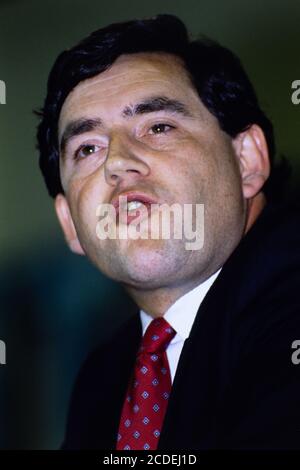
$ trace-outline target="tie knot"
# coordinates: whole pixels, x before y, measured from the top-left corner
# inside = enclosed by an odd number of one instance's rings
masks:
[[[143,337],[139,353],[149,353],[160,352],[165,350],[172,339],[175,336],[176,332],[164,318],[160,317],[153,320],[148,327]]]

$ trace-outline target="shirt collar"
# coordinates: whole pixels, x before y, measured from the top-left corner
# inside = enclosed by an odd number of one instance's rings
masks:
[[[168,323],[174,328],[177,333],[171,342],[171,344],[188,338],[193,324],[199,308],[206,294],[222,269],[221,267],[220,269],[199,285],[179,298],[168,309],[163,316]],[[153,317],[142,310],[140,310],[140,315],[142,326],[143,334],[144,336],[146,330],[153,318]]]

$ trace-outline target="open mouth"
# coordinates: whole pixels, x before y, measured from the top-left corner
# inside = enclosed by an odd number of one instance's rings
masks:
[[[137,221],[141,221],[145,218],[151,216],[151,210],[155,209],[151,206],[155,205],[157,208],[159,203],[152,198],[144,194],[140,193],[126,193],[128,194],[119,195],[118,199],[114,199],[112,203],[115,207],[117,223],[123,223],[128,224],[137,219]]]
[[[119,206],[119,210],[117,214],[117,222],[120,223],[130,224],[132,221],[140,222],[144,219],[150,216],[153,204],[144,201],[136,200],[128,201],[124,204],[124,203]]]

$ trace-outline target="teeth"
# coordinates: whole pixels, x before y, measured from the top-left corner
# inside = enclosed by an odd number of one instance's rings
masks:
[[[129,201],[131,202],[127,203],[127,209],[128,211],[137,209],[138,208],[141,206],[142,206],[142,202],[138,201]]]

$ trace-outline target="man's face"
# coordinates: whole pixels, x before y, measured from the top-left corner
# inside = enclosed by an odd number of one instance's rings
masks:
[[[239,162],[231,138],[221,130],[216,119],[202,104],[181,62],[170,54],[142,53],[121,56],[109,69],[99,75],[78,84],[68,96],[62,108],[59,123],[59,139],[65,134],[63,149],[60,156],[61,178],[66,197],[66,206],[70,211],[81,247],[97,267],[107,275],[129,286],[149,289],[180,284],[204,279],[223,264],[242,237],[246,220],[246,205],[243,195]],[[185,245],[186,240],[173,239],[113,239],[100,240],[96,233],[97,220],[96,212],[99,204],[108,203],[127,193],[141,194],[158,203],[175,204],[204,204],[204,246],[199,250],[186,250]]]

